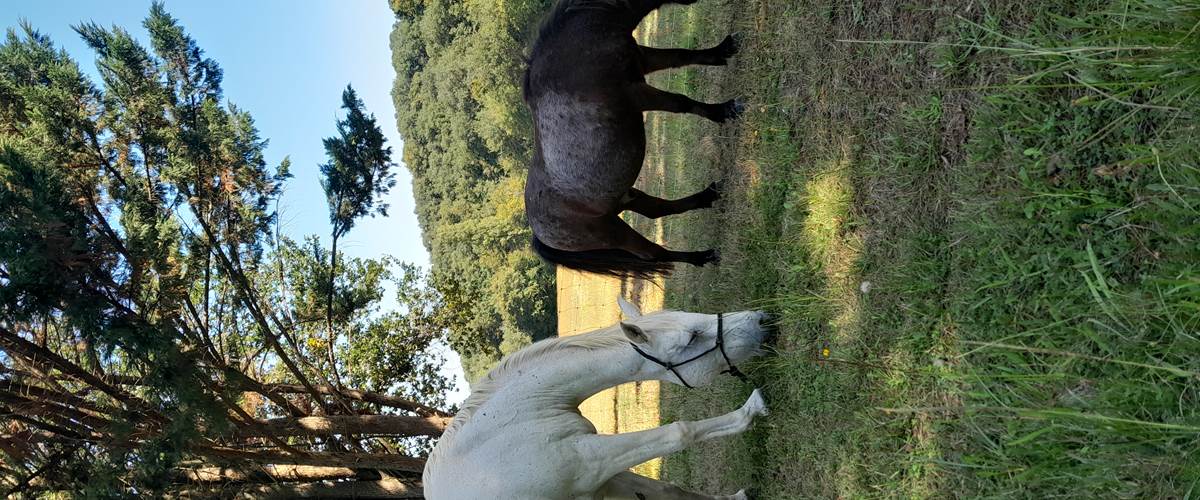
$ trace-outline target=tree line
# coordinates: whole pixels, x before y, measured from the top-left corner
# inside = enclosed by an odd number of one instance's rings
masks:
[[[403,160],[412,173],[418,218],[432,263],[432,283],[454,313],[448,325],[451,345],[460,353],[469,380],[482,376],[501,356],[556,333],[554,269],[539,260],[528,247],[531,235],[524,217],[523,191],[532,145],[532,123],[521,97],[522,58],[541,18],[551,5],[551,0],[486,1],[482,0],[390,0],[397,18],[391,40],[396,78],[393,89],[397,124],[404,141]]]
[[[281,235],[276,211],[293,169],[288,161],[269,166],[251,114],[224,99],[220,65],[206,56],[178,22],[156,2],[143,23],[150,42],[147,48],[123,28],[84,23],[73,27],[95,53],[100,81],[91,81],[65,51],[28,24],[9,29],[0,47],[0,496],[33,497],[59,492],[85,496],[319,496],[324,497],[419,496],[423,456],[453,415],[444,398],[449,383],[438,372],[444,360],[431,349],[460,318],[455,296],[430,285],[430,277],[414,266],[391,259],[354,259],[338,255],[336,244],[362,217],[387,213],[378,200],[393,186],[391,153],[376,122],[349,86],[343,95],[344,116],[324,143],[328,161],[319,167],[329,203],[333,248],[326,249],[314,235],[297,242]],[[386,284],[393,283],[400,309],[384,308]]]

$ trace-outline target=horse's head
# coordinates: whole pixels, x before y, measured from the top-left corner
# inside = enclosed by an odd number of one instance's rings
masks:
[[[643,315],[637,307],[618,296],[618,302],[626,320],[619,324],[635,351],[662,371],[661,380],[691,387],[707,385],[721,373],[731,370],[734,375],[740,374],[736,367],[740,363],[762,353],[760,347],[770,331],[767,314],[759,311],[745,311],[717,314],[705,314],[676,311],[661,311]]]

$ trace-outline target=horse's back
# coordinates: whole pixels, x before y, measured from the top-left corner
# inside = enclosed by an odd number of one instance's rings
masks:
[[[581,220],[617,214],[622,199],[636,180],[644,158],[645,138],[641,112],[629,93],[629,86],[642,80],[638,47],[631,35],[605,19],[597,9],[581,9],[576,12],[557,13],[535,45],[526,77],[525,96],[534,120],[537,149],[530,169],[526,192],[526,207],[536,234],[550,242],[567,245],[553,236],[539,231],[537,226],[580,226]],[[550,214],[575,220],[537,220]]]
[[[552,90],[611,89],[614,83],[624,81],[644,81],[637,44],[629,30],[607,12],[612,8],[588,7],[589,0],[562,0],[543,27],[532,49],[526,80],[526,97],[534,97],[539,90]],[[592,3],[607,4],[602,1]]]
[[[598,198],[617,202],[635,182],[644,157],[645,138],[641,115],[625,96],[617,92],[573,92],[569,89],[543,93],[532,107],[539,150],[531,170],[540,170],[541,175],[533,175],[533,182],[547,184],[554,193],[564,198],[556,203],[591,203]]]

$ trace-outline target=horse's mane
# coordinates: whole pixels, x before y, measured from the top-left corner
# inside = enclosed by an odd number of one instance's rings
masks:
[[[509,374],[522,367],[536,363],[549,355],[562,354],[566,351],[575,350],[594,350],[627,344],[628,340],[617,324],[584,334],[546,339],[535,343],[507,356],[484,377],[471,388],[471,394],[464,402],[443,434],[441,439],[447,439],[469,421],[475,410],[482,406],[506,380]]]

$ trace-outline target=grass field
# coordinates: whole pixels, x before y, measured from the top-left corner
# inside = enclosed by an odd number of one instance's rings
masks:
[[[666,219],[662,225],[635,218],[636,227],[678,249],[720,248],[720,267],[682,269],[665,283],[667,307],[711,311],[761,307],[779,314],[784,335],[775,353],[752,366],[752,378],[764,389],[773,413],[744,436],[705,444],[665,460],[665,478],[714,494],[752,486],[765,498],[877,498],[1013,497],[1200,498],[1200,171],[1196,129],[1200,80],[1200,3],[1195,0],[985,1],[865,1],[703,0],[690,7],[670,6],[645,22],[640,35],[654,46],[699,47],[715,44],[729,31],[742,34],[742,52],[728,68],[691,68],[654,75],[653,84],[712,102],[739,95],[750,104],[741,122],[721,127],[687,116],[650,115],[645,190],[676,198],[723,179],[727,198],[716,209]],[[663,421],[706,417],[738,407],[751,389],[732,380],[703,389],[662,388]]]

